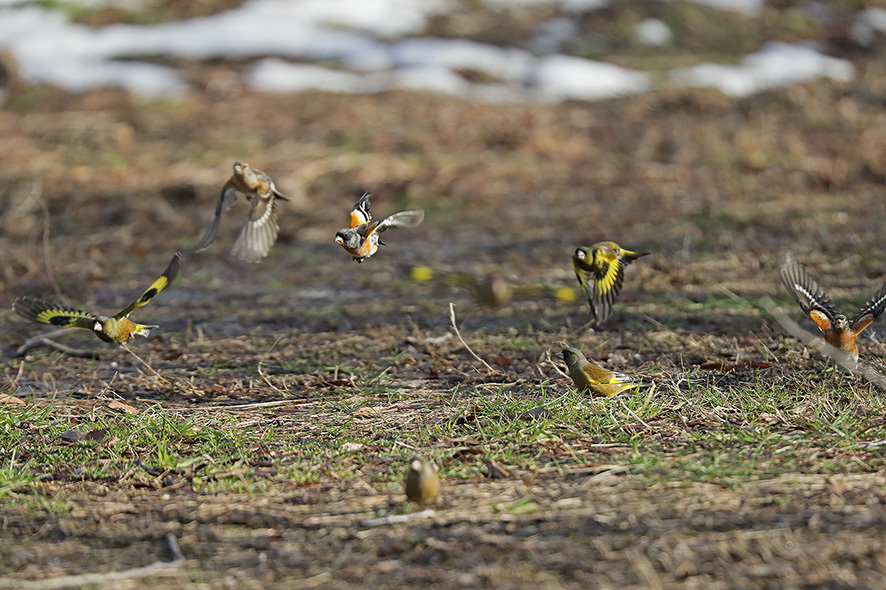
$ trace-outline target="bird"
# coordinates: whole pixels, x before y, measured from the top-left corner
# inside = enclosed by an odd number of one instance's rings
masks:
[[[174,280],[180,268],[181,254],[176,252],[163,274],[151,284],[149,288],[137,299],[113,316],[109,317],[82,310],[69,307],[47,300],[29,297],[19,297],[13,303],[12,309],[22,316],[32,321],[56,326],[60,328],[75,327],[91,330],[103,341],[120,344],[137,336],[148,336],[151,329],[158,328],[158,325],[141,325],[127,318],[133,311],[145,305]]]
[[[594,325],[602,324],[608,318],[615,298],[623,285],[625,267],[635,260],[651,253],[645,252],[639,253],[624,249],[612,241],[601,241],[590,247],[580,247],[576,249],[572,259],[573,268],[579,283],[587,296]]]
[[[586,392],[596,395],[610,397],[629,389],[639,387],[640,383],[636,382],[626,375],[605,369],[588,361],[581,351],[573,347],[567,347],[560,352],[566,364],[569,374],[579,392]]]
[[[844,352],[852,362],[857,363],[859,359],[857,340],[859,334],[881,315],[886,307],[886,284],[874,294],[850,320],[833,302],[822,288],[788,252],[784,256],[779,268],[780,277],[787,290],[798,303],[805,314],[809,316],[822,332],[826,342]]]
[[[398,212],[380,221],[373,221],[370,212],[370,206],[371,194],[365,193],[350,211],[350,222],[349,227],[340,229],[336,234],[335,241],[351,254],[354,261],[361,263],[375,253],[380,245],[385,245],[380,238],[380,233],[390,228],[416,227],[424,220],[424,210],[414,210]]]
[[[218,199],[214,213],[209,225],[193,252],[199,252],[207,248],[214,240],[218,232],[222,214],[230,209],[237,200],[239,194],[243,194],[251,206],[248,216],[244,222],[232,249],[232,254],[242,260],[255,263],[266,257],[270,249],[277,240],[279,229],[277,218],[277,200],[290,201],[276,187],[272,179],[263,171],[253,168],[247,162],[236,162],[233,166],[233,173],[224,186]]]
[[[437,496],[439,492],[439,480],[437,474],[437,466],[424,457],[418,455],[411,457],[408,471],[405,478],[405,490],[407,498],[416,504],[423,505],[432,502]]]

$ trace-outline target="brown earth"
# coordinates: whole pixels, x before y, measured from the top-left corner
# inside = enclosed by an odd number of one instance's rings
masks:
[[[508,480],[487,480],[478,466],[444,474],[444,493],[433,517],[371,528],[364,521],[388,513],[401,501],[398,483],[375,476],[411,450],[410,431],[453,419],[502,394],[534,404],[544,383],[566,395],[567,385],[544,360],[545,349],[565,339],[616,369],[669,381],[708,362],[736,363],[723,388],[788,377],[799,369],[819,381],[819,361],[753,306],[730,307],[723,288],[756,304],[767,294],[788,305],[774,272],[779,253],[788,247],[817,270],[837,301],[862,302],[884,276],[885,78],[882,63],[869,62],[850,87],[822,81],[736,101],[708,91],[667,91],[618,101],[557,105],[481,105],[417,94],[263,96],[236,89],[150,104],[112,90],[70,97],[45,88],[23,89],[0,114],[0,308],[26,294],[59,298],[100,311],[120,309],[158,275],[174,250],[186,250],[197,242],[233,161],[243,159],[270,173],[292,201],[282,209],[280,241],[260,266],[227,257],[242,212],[233,212],[209,253],[187,257],[177,283],[140,312],[137,319],[163,328],[132,348],[168,381],[159,381],[130,356],[83,334],[63,337],[66,344],[103,351],[99,361],[34,350],[24,359],[14,355],[22,341],[49,328],[26,324],[10,311],[0,315],[4,391],[85,423],[116,397],[138,408],[161,407],[197,417],[227,411],[236,424],[271,419],[289,441],[310,440],[318,423],[354,427],[370,441],[352,463],[319,464],[309,482],[290,481],[276,471],[288,459],[256,450],[251,476],[266,479],[266,491],[195,490],[182,476],[135,470],[104,480],[79,477],[66,467],[40,484],[37,506],[9,496],[0,507],[0,585],[143,566],[170,558],[166,534],[173,533],[187,562],[119,583],[98,578],[105,587],[345,587],[459,586],[536,587],[883,587],[886,483],[878,450],[822,449],[822,457],[845,461],[845,474],[822,472],[811,455],[792,474],[699,483],[680,470],[633,471],[632,453],[669,453],[719,422],[674,388],[661,387],[664,399],[685,404],[686,419],[642,424],[624,413],[625,424],[647,448],[578,437],[540,440],[517,450]],[[423,285],[408,278],[412,265],[529,285],[574,285],[569,257],[574,247],[602,239],[655,254],[632,265],[609,332],[586,331],[587,306],[528,289],[497,310],[476,305],[470,291],[437,279]],[[331,239],[362,191],[374,192],[377,215],[417,206],[428,212],[421,229],[391,232],[386,249],[358,266]],[[448,302],[455,302],[462,335],[500,374],[488,374],[450,333]],[[461,440],[430,437],[437,449],[473,446],[470,421]],[[863,404],[879,408],[879,392],[861,382],[852,386]],[[767,370],[741,364],[748,359],[768,362]],[[55,500],[71,507],[56,513]]]

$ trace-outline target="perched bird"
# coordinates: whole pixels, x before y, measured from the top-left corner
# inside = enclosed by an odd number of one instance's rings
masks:
[[[237,200],[239,194],[243,194],[251,204],[249,214],[242,227],[232,250],[234,256],[248,262],[258,262],[267,255],[277,238],[279,230],[277,219],[277,200],[290,200],[278,191],[272,179],[262,171],[251,167],[246,162],[236,162],[233,166],[233,174],[223,187],[209,226],[194,251],[198,252],[208,247],[214,240],[218,232],[221,217]]]
[[[48,324],[62,328],[75,327],[92,330],[101,339],[107,342],[121,343],[131,339],[138,335],[148,337],[150,329],[160,327],[156,325],[143,325],[134,322],[127,318],[133,311],[143,306],[173,281],[180,268],[181,254],[176,252],[163,274],[136,300],[112,317],[104,316],[85,311],[67,307],[50,301],[28,297],[22,297],[15,300],[12,307],[20,315],[32,321]]]
[[[417,455],[410,460],[410,466],[405,478],[405,491],[408,499],[420,505],[428,504],[434,500],[439,492],[439,480],[437,474],[437,466],[425,458]]]
[[[590,247],[578,247],[572,258],[573,267],[581,287],[586,293],[594,323],[599,324],[605,322],[609,315],[615,298],[623,285],[625,267],[638,258],[648,255],[649,252],[636,253],[622,248],[612,241],[602,241]]]
[[[588,392],[594,395],[599,395],[610,397],[628,389],[639,387],[639,384],[626,375],[614,372],[589,362],[579,349],[567,346],[561,353],[567,366],[569,374],[579,392]]]
[[[868,300],[851,320],[836,306],[816,281],[809,276],[801,265],[796,262],[789,252],[778,269],[783,283],[788,291],[799,304],[804,313],[810,317],[822,332],[826,342],[846,353],[853,362],[857,363],[859,356],[857,345],[858,335],[886,310],[886,284],[872,298]]]
[[[379,245],[386,245],[380,239],[380,233],[390,228],[411,227],[417,226],[424,220],[424,210],[403,211],[394,214],[381,221],[372,221],[370,210],[370,203],[371,195],[367,193],[363,195],[350,212],[350,226],[339,230],[336,234],[335,242],[340,245],[353,256],[353,260],[359,263],[372,256],[377,250]]]

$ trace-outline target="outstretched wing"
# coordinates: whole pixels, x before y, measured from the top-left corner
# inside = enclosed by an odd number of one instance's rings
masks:
[[[258,262],[266,256],[277,239],[279,228],[277,217],[277,203],[274,192],[270,191],[267,194],[252,198],[252,205],[250,212],[241,229],[232,251],[236,257],[249,262]]]
[[[790,294],[795,298],[802,310],[821,326],[822,316],[828,320],[829,324],[834,324],[836,316],[841,315],[841,311],[831,300],[814,279],[808,275],[803,267],[796,262],[796,261],[788,251],[779,269],[779,273],[783,283]]]
[[[861,309],[852,320],[850,324],[852,330],[857,334],[863,330],[878,317],[881,315],[886,307],[886,285],[884,285]]]
[[[391,228],[405,228],[418,226],[424,219],[424,210],[412,210],[399,212],[392,215],[383,220],[379,225],[377,231],[381,232]]]
[[[176,252],[163,274],[151,284],[151,285],[140,297],[128,306],[113,316],[118,319],[128,316],[134,310],[145,305],[155,296],[173,281],[179,272],[181,261],[181,254]]]
[[[597,323],[605,322],[611,311],[615,298],[622,286],[624,279],[624,266],[619,259],[617,253],[610,248],[596,248],[591,251],[590,261],[592,269],[589,274],[593,281],[587,290],[592,312]]]
[[[237,200],[239,193],[234,184],[233,176],[224,186],[219,197],[213,216],[208,227],[200,241],[193,252],[198,252],[208,247],[214,240],[218,232],[221,217]]]
[[[350,222],[349,227],[352,228],[360,225],[367,224],[371,221],[370,206],[370,202],[372,195],[368,193],[365,193],[355,205],[350,212]]]
[[[89,312],[68,307],[46,300],[27,297],[21,297],[14,301],[13,308],[19,315],[33,321],[60,327],[76,327],[88,329],[92,329],[97,321],[100,321],[100,317]]]

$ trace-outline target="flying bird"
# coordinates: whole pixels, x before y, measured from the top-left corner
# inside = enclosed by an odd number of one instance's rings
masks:
[[[68,307],[51,301],[29,297],[21,297],[15,300],[12,307],[20,315],[32,321],[56,326],[60,328],[75,327],[91,330],[101,339],[107,342],[122,343],[137,336],[147,337],[151,329],[158,328],[158,325],[144,325],[133,322],[128,317],[133,311],[145,305],[174,280],[180,268],[181,254],[176,252],[163,274],[137,299],[113,316],[109,317],[78,309]]]
[[[350,226],[339,230],[336,234],[335,242],[342,246],[345,250],[353,256],[353,260],[359,263],[372,256],[377,250],[379,245],[386,245],[380,238],[380,233],[392,228],[416,227],[424,220],[424,210],[414,210],[398,212],[380,221],[373,221],[370,212],[370,200],[372,195],[367,193],[363,195],[350,212]]]
[[[606,321],[611,311],[615,298],[621,289],[624,279],[625,267],[638,258],[648,255],[648,252],[639,253],[621,248],[613,241],[601,241],[590,247],[578,247],[572,257],[573,268],[580,285],[586,294],[594,324],[599,325]]]
[[[279,228],[277,217],[277,200],[290,200],[278,191],[272,179],[262,171],[251,167],[246,162],[236,162],[233,166],[233,174],[223,187],[210,223],[194,252],[202,251],[212,243],[217,235],[222,214],[230,209],[241,193],[251,205],[248,216],[244,222],[232,249],[233,255],[247,262],[258,262],[265,257],[277,239]]]
[[[639,387],[640,383],[636,382],[626,375],[609,370],[589,362],[580,350],[572,347],[566,347],[561,353],[568,369],[569,374],[575,386],[580,393],[586,392],[596,395],[611,397],[623,391],[634,388]]]
[[[818,284],[793,257],[787,252],[779,268],[779,273],[783,283],[788,291],[799,304],[804,313],[809,316],[822,332],[826,342],[847,354],[852,361],[857,363],[859,358],[857,343],[858,335],[886,310],[886,285],[873,295],[851,319],[847,318]]]

